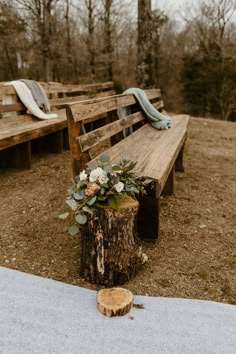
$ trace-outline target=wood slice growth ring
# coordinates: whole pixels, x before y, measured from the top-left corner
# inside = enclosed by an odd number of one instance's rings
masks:
[[[104,315],[109,317],[116,316],[122,316],[128,313],[132,307],[133,303],[133,295],[129,290],[122,288],[111,288],[107,289],[103,289],[97,292],[97,309]]]

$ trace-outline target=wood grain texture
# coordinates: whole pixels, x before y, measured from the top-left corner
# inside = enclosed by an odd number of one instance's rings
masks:
[[[102,289],[97,293],[97,307],[98,311],[102,313],[104,315],[109,317],[116,316],[122,316],[128,313],[132,307],[133,303],[133,297],[132,293],[128,290],[123,288],[120,288],[116,287],[118,288]]]
[[[135,242],[136,232],[136,220],[139,204],[137,201],[127,196],[121,203],[119,210],[111,209],[108,205],[98,206],[95,214],[89,216],[86,224],[80,228],[80,233],[81,249],[80,274],[84,279],[93,283],[108,286],[115,286],[123,284],[133,277],[145,262],[146,258],[142,252],[139,244]]]
[[[102,83],[87,85],[63,85],[58,83],[52,84],[42,84],[48,96],[53,97],[49,100],[54,112],[54,108],[57,104],[62,110],[55,112],[60,116],[58,118],[47,120],[40,120],[25,112],[26,108],[21,102],[17,102],[18,98],[15,90],[13,86],[0,86],[0,95],[7,104],[0,104],[0,112],[5,119],[0,119],[0,151],[7,148],[24,142],[30,140],[59,131],[67,127],[67,121],[65,111],[60,103],[69,103],[80,100],[88,99],[90,94],[107,94],[111,93],[114,86],[113,82]],[[58,144],[61,146],[61,139],[60,135],[54,135],[58,137]],[[80,95],[86,91],[87,95]],[[62,148],[58,146],[58,151]],[[73,96],[67,96],[73,94]]]
[[[67,127],[66,115],[65,111],[58,111],[58,118],[55,118],[46,120],[42,120],[35,118],[30,115],[21,115],[16,117],[12,117],[5,119],[0,119],[0,151],[8,147],[46,135],[65,128]]]
[[[79,142],[80,146],[82,152],[86,151],[100,143],[117,134],[124,129],[137,123],[145,120],[145,117],[142,112],[137,112],[122,119],[118,119],[110,123],[109,123],[102,127],[94,130],[86,134],[84,134],[77,138]],[[157,103],[153,105],[158,109],[162,107],[162,103]],[[96,120],[101,119],[100,115],[96,116]],[[86,118],[84,122],[89,122]],[[95,122],[95,116],[93,120]]]
[[[157,193],[157,197],[160,195],[169,174],[173,166],[179,152],[186,138],[187,132],[187,128],[189,117],[185,115],[172,116],[172,128],[164,131],[159,131],[153,128],[148,124],[147,124],[117,144],[107,150],[107,152],[111,158],[112,161],[117,162],[123,157],[138,162],[135,168],[135,172],[140,176],[148,177],[154,180],[158,184]]]
[[[82,153],[79,146],[78,142],[76,139],[81,133],[82,135],[82,129],[80,124],[76,124],[74,121],[72,113],[69,106],[68,106],[66,111],[67,117],[68,128],[69,138],[69,144],[71,153],[72,163],[72,167],[73,175],[74,177],[78,175],[84,168],[86,164],[90,159],[89,155],[86,153]]]
[[[21,102],[17,102],[19,103],[9,104],[0,105],[0,111],[1,113],[12,112],[18,111],[19,112],[27,109],[26,108]]]
[[[68,85],[64,85],[60,83],[55,84],[51,84],[39,82],[40,84],[44,89],[46,93],[46,94],[57,93],[55,94],[61,93],[90,92],[101,92],[105,91],[114,90],[114,83],[110,81],[109,82],[99,83],[90,84]],[[0,85],[0,97],[6,94],[7,95],[12,95],[16,94],[16,92],[13,86],[8,86]]]
[[[71,104],[70,106],[74,119],[76,122],[84,120],[95,116],[99,114],[103,114],[109,111],[115,110],[121,107],[125,107],[136,104],[136,101],[133,95],[113,95],[115,96],[98,99],[80,102]],[[150,90],[147,94],[149,100],[155,99],[160,96],[160,90]],[[99,101],[99,105],[97,104]]]
[[[173,116],[171,129],[162,131],[154,129],[147,121],[141,112],[139,107],[132,95],[116,95],[116,96],[74,103],[67,107],[73,125],[78,127],[86,122],[95,122],[91,124],[92,130],[87,133],[80,130],[79,135],[74,134],[73,139],[78,141],[78,144],[73,143],[75,147],[77,160],[89,155],[96,156],[92,161],[97,160],[105,151],[110,157],[112,162],[118,162],[123,158],[136,162],[135,171],[138,176],[147,177],[153,180],[151,186],[148,190],[147,195],[139,199],[140,205],[137,217],[137,222],[138,236],[143,240],[150,240],[155,241],[159,238],[160,212],[160,196],[163,191],[169,194],[174,193],[175,163],[177,168],[182,164],[183,156],[183,146],[187,136],[187,128],[189,117],[185,115]],[[149,98],[155,107],[162,111],[164,105],[161,99],[159,90],[150,90],[147,94]],[[117,112],[117,108],[130,106],[132,114],[120,120],[118,119]],[[97,129],[93,129],[93,125],[102,115],[107,115],[105,123]],[[135,131],[125,139],[122,133],[122,129],[132,125]],[[77,171],[73,170],[74,176],[82,170],[78,167]],[[106,144],[102,146],[103,143],[110,140],[110,144]],[[72,161],[76,160],[75,159],[72,152]]]
[[[107,124],[104,126],[77,138],[79,142],[81,149],[81,151],[86,151],[92,147],[95,146],[101,142],[118,133],[124,129],[134,124],[143,120],[144,120],[144,115],[140,112],[134,114],[120,120]]]

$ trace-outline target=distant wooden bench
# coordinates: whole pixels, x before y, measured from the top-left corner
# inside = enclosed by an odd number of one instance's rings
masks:
[[[0,167],[31,168],[31,159],[32,147],[36,149],[35,139],[37,139],[37,146],[48,150],[52,152],[61,152],[66,144],[67,134],[65,131],[67,127],[67,123],[65,109],[63,109],[63,104],[87,99],[95,97],[102,97],[108,95],[114,94],[114,86],[112,82],[101,83],[85,85],[65,85],[58,83],[50,83],[52,84],[41,83],[49,99],[52,110],[58,114],[58,118],[47,120],[43,120],[36,118],[31,115],[26,113],[26,107],[20,102],[13,86],[4,86],[0,84]]]
[[[157,239],[159,232],[159,220],[160,198],[162,192],[169,194],[174,193],[174,184],[175,170],[183,171],[183,151],[187,133],[187,128],[189,117],[185,115],[180,115],[171,117],[173,122],[172,128],[164,131],[160,131],[155,129],[149,124],[141,111],[132,95],[114,95],[116,96],[67,105],[67,115],[70,147],[72,156],[73,176],[78,175],[81,170],[83,170],[87,162],[97,158],[105,152],[110,156],[111,160],[117,162],[124,157],[138,163],[135,168],[138,175],[147,177],[153,180],[152,186],[149,188],[147,196],[142,197],[140,201],[140,207],[138,217],[138,232],[142,239]],[[146,94],[157,109],[162,110],[163,104],[160,94],[160,90],[147,90]],[[132,114],[120,120],[118,118],[116,110],[120,107],[126,107],[131,106]],[[122,130],[132,125],[136,129],[132,134],[124,138]],[[100,121],[100,127],[91,131],[87,131],[88,123]]]

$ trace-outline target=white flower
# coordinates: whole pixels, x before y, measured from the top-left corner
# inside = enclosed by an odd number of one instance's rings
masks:
[[[95,168],[97,169],[92,170],[90,174],[89,181],[92,183],[98,181],[101,183],[106,183],[107,181],[108,180],[104,178],[107,178],[106,172],[100,167]]]
[[[118,182],[118,183],[114,185],[115,190],[119,193],[123,190],[124,186],[125,185],[121,182]]]
[[[109,178],[107,176],[105,171],[104,170],[104,175],[99,177],[98,179],[100,184],[104,184],[108,182]]]
[[[88,175],[84,172],[86,171],[84,169],[79,175],[79,180],[82,181],[87,180]]]

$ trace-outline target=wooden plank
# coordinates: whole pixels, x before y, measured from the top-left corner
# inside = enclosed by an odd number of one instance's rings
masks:
[[[46,135],[65,128],[67,127],[67,123],[64,109],[63,111],[59,111],[56,113],[60,116],[57,118],[42,120],[35,118],[30,115],[23,115],[16,117],[11,117],[7,119],[0,119],[0,151],[8,147]]]
[[[0,113],[10,112],[14,112],[18,111],[18,112],[27,110],[26,109],[26,107],[20,102],[12,104],[4,104],[0,105]]]
[[[147,124],[120,142],[109,149],[107,151],[112,161],[118,161],[123,157],[137,162],[135,169],[136,173],[141,176],[145,176],[150,178],[157,182],[158,186],[157,191],[159,197],[179,152],[186,138],[188,121],[190,117],[181,115],[183,116],[176,116],[172,117],[173,124],[173,128],[163,131],[159,131],[153,128],[148,124]]]
[[[82,96],[70,97],[65,97],[61,98],[51,99],[50,102],[51,107],[57,107],[61,109],[67,107],[65,106],[76,101],[78,102],[83,100],[87,100],[89,99],[88,95],[80,95]]]
[[[96,97],[103,97],[112,96],[116,94],[117,93],[113,90],[108,90],[110,91],[104,91],[95,93]]]
[[[113,89],[114,85],[112,82],[105,82],[104,84],[100,83],[81,85],[65,85],[57,87],[44,87],[45,90],[47,94],[56,93],[79,93],[96,92],[94,93],[101,91],[105,89]]]
[[[78,143],[76,139],[80,134],[81,132],[81,125],[75,123],[69,106],[68,105],[66,114],[67,114],[68,129],[69,135],[69,142],[72,160],[72,167],[73,175],[74,177],[78,175],[84,168],[86,164],[90,159],[89,155],[86,153],[81,153],[81,151]]]
[[[118,120],[118,116],[116,121],[112,123],[106,125],[101,128],[95,130],[79,137],[78,138],[81,147],[81,151],[85,151],[91,148],[113,136],[117,134],[123,130],[123,129],[133,125],[139,122],[142,122],[145,118],[142,113],[138,112],[136,114],[130,115],[125,118]],[[84,122],[89,123],[99,119],[104,118],[103,114],[99,114],[101,115],[85,120]],[[158,109],[162,107],[162,101],[158,102],[153,104]],[[108,113],[114,114],[113,111]]]
[[[114,85],[113,82],[96,83],[92,84],[68,85],[64,85],[59,83],[53,84],[49,84],[40,82],[40,83],[44,89],[47,95],[53,94],[64,93],[79,93],[96,92],[100,92],[104,90],[114,89]],[[14,87],[9,85],[4,86],[3,84],[1,87],[0,85],[0,96],[7,95],[16,95],[16,92]]]
[[[79,142],[81,149],[82,152],[89,150],[92,147],[107,139],[116,134],[122,131],[123,129],[143,120],[144,120],[144,115],[140,112],[139,112],[132,115],[130,115],[120,120],[107,124],[104,126],[93,131],[83,135],[77,138]]]
[[[108,97],[97,99],[93,102],[93,100],[89,101],[84,101],[72,104],[70,106],[75,121],[81,121],[95,116],[99,114],[105,113],[122,107],[126,107],[137,103],[133,95],[115,95]],[[147,96],[150,100],[160,97],[160,90],[150,90]],[[99,102],[99,105],[96,103]]]
[[[133,139],[132,143],[130,147],[131,150],[132,148],[132,144],[135,142],[138,146],[140,142],[140,138],[138,134],[137,135],[133,135],[132,139]],[[113,138],[111,141],[112,145],[116,144],[117,143],[123,139],[124,139],[124,137],[122,133],[121,132],[122,137],[120,136],[122,138],[116,139],[113,141]],[[159,104],[159,102],[158,102],[154,104],[154,106],[158,106]],[[120,156],[119,147],[118,149],[118,156]],[[105,151],[105,149],[98,153],[100,154],[104,151]],[[93,154],[93,158],[95,158],[96,155]],[[116,150],[115,146],[114,148],[114,152]],[[157,132],[159,131],[155,130],[153,130]],[[111,113],[113,112],[109,112],[109,114]],[[90,149],[89,153],[90,155],[90,151],[91,151]],[[153,139],[153,137],[150,138]],[[142,154],[141,151],[140,154]]]
[[[17,103],[18,99],[18,98],[16,94],[10,95],[7,94],[3,96],[2,101],[2,105],[11,105]],[[14,117],[12,116],[16,117],[18,114],[18,112],[16,111],[10,111],[12,112],[7,112],[3,114],[2,115],[3,118]]]
[[[15,94],[16,96],[16,92],[14,87],[9,85],[5,85],[7,86],[1,86],[0,89],[1,94],[6,95],[13,95]]]

